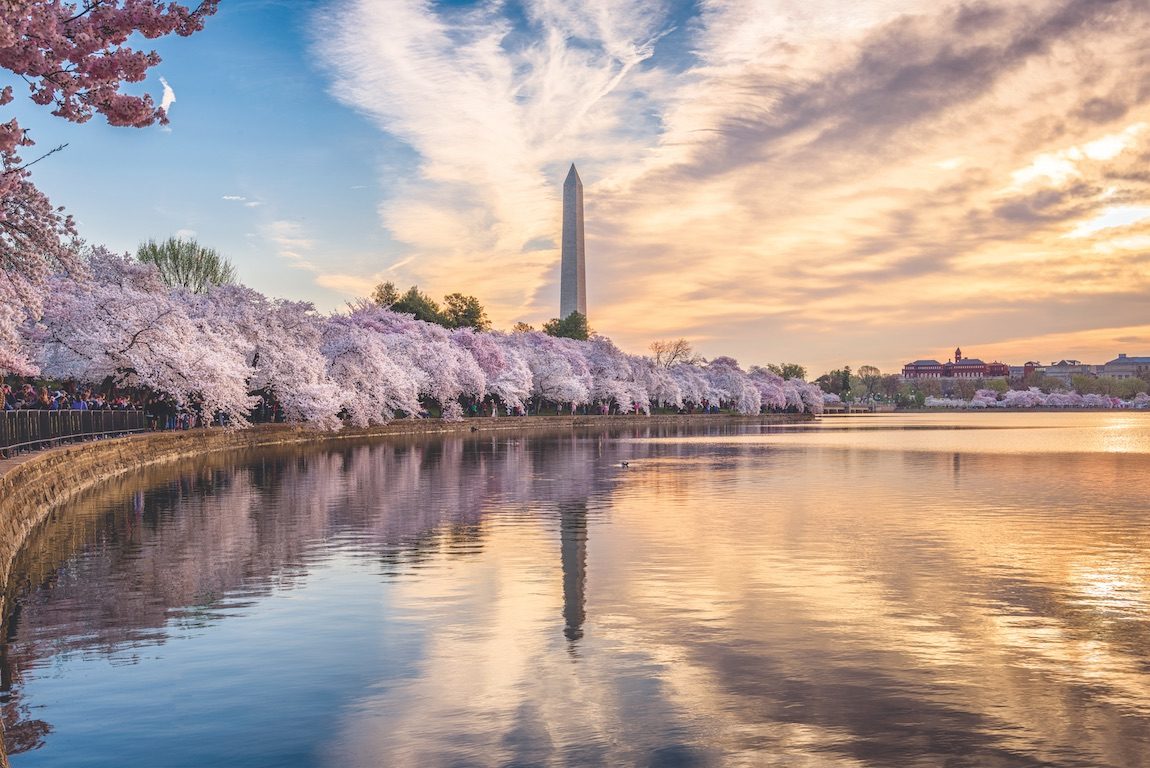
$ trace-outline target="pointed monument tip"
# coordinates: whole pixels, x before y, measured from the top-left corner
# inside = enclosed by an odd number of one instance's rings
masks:
[[[582,183],[581,178],[578,173],[574,163],[572,163],[569,171],[564,182],[564,188],[577,186],[581,187]]]

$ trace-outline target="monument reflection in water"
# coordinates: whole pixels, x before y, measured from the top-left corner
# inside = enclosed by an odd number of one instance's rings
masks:
[[[76,503],[38,533],[19,562],[4,650],[4,722],[12,764],[57,766],[694,765],[928,766],[1150,766],[1150,509],[1138,482],[1150,467],[1150,421],[1145,415],[994,415],[983,417],[852,419],[782,430],[473,437],[228,457],[111,484]]]

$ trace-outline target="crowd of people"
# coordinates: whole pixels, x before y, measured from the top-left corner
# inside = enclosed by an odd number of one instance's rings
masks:
[[[207,425],[209,421],[193,407],[179,405],[171,398],[164,395],[133,391],[108,392],[94,391],[89,387],[66,385],[61,389],[42,385],[38,387],[32,383],[12,384],[5,382],[0,387],[3,400],[1,410],[5,412],[20,411],[142,411],[146,414],[148,426],[152,430],[183,429]]]
[[[38,389],[29,382],[15,388],[5,382],[2,386],[3,400],[3,411],[22,410],[75,410],[79,411],[92,410],[122,410],[139,409],[143,406],[132,396],[124,394],[109,398],[105,393],[99,392],[93,393],[90,388],[71,392],[60,389],[53,391],[46,386],[42,386]]]
[[[143,390],[110,388],[108,392],[70,382],[50,386],[30,380],[22,382],[18,376],[0,382],[0,412],[25,411],[141,411],[145,413],[147,426],[152,430],[189,429],[208,425],[225,426],[230,422],[224,414],[206,414],[194,403],[180,405],[169,395]],[[253,423],[284,422],[283,408],[270,392],[255,393],[258,399],[248,418]]]

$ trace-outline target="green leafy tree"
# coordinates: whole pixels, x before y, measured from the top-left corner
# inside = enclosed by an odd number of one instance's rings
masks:
[[[1071,374],[1071,387],[1080,394],[1100,393],[1100,378],[1087,374]]]
[[[973,398],[977,390],[983,387],[984,382],[982,380],[960,379],[954,383],[954,389],[952,393],[962,400],[969,400]]]
[[[852,392],[859,384],[858,378],[852,375],[850,367],[846,366],[841,369],[835,369],[819,377],[814,382],[825,392],[838,395],[845,400],[849,400]]]
[[[1134,397],[1139,393],[1145,392],[1150,394],[1150,384],[1141,378],[1119,379],[1119,387],[1118,396],[1127,399]]]
[[[236,282],[236,272],[234,266],[214,250],[201,246],[193,239],[186,240],[173,237],[161,243],[151,240],[140,245],[136,253],[138,261],[155,265],[159,270],[161,278],[168,286],[184,288],[196,293],[204,293],[212,287]]]
[[[882,375],[880,369],[874,366],[868,365],[862,365],[858,371],[858,378],[867,399],[873,399],[880,390]]]
[[[1013,385],[1012,388],[1022,390],[1028,389],[1035,386],[1044,392],[1049,393],[1056,390],[1065,389],[1066,385],[1060,379],[1046,375],[1036,371],[1026,376],[1019,382]]]
[[[941,381],[937,379],[918,379],[915,386],[918,390],[922,392],[924,396],[941,397],[943,393]]]
[[[488,330],[490,326],[485,310],[476,297],[459,293],[451,293],[444,297],[444,305],[442,309],[436,301],[413,285],[403,294],[399,293],[394,283],[389,281],[377,285],[370,297],[371,302],[396,312],[410,314],[419,320],[434,323],[450,328],[470,327],[479,330]]]
[[[578,312],[573,312],[564,319],[555,318],[548,321],[542,327],[543,332],[552,336],[570,338],[580,340],[587,340],[592,333],[588,326],[586,316]]]
[[[1005,393],[1009,388],[1008,384],[1003,378],[994,378],[992,379],[986,380],[981,388],[992,390],[999,394]]]
[[[512,332],[518,333],[531,332],[535,330],[534,327],[529,324],[525,323],[521,321],[517,321],[512,327]]]
[[[807,375],[805,367],[795,363],[784,363],[780,364],[772,363],[767,363],[767,369],[786,380],[793,379],[805,380]]]
[[[837,369],[824,374],[815,379],[815,383],[825,392],[831,394],[839,395],[841,390],[841,371]]]
[[[454,328],[468,327],[480,331],[484,331],[490,329],[491,324],[486,315],[485,310],[476,297],[459,293],[453,293],[445,296],[444,301],[443,315],[449,327]]]
[[[393,311],[413,315],[417,320],[447,326],[444,314],[436,301],[413,285],[390,307]]]
[[[897,399],[902,384],[902,380],[900,374],[888,374],[881,377],[879,389],[883,396],[889,400],[893,401]]]
[[[399,301],[400,297],[393,282],[388,281],[380,284],[374,289],[370,298],[372,302],[382,307],[389,308]]]
[[[916,382],[904,382],[900,387],[896,397],[896,404],[902,407],[923,407],[928,393]]]

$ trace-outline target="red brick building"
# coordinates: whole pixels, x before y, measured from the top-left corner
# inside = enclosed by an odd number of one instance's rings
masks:
[[[1001,377],[1009,377],[1010,373],[1009,366],[1000,362],[986,363],[976,358],[963,358],[961,348],[956,348],[953,360],[943,363],[933,360],[920,360],[904,365],[902,376],[907,379],[926,378],[950,378],[975,379]]]

